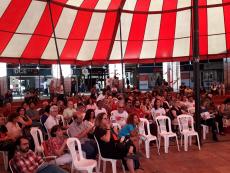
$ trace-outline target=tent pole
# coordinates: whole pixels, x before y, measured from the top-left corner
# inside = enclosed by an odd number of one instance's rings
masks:
[[[20,86],[19,90],[20,94],[19,95],[21,100],[22,95],[22,91],[21,86],[22,82],[21,81],[21,61],[19,59],[19,80]]]
[[[199,135],[200,140],[201,138],[201,133],[200,120],[201,122],[200,115],[200,68],[199,59],[200,61],[199,54],[199,23],[198,4],[198,0],[193,0],[193,38],[193,64],[194,70],[193,68],[194,78],[194,86],[195,104],[195,115],[196,129]]]
[[[39,81],[39,88],[38,86],[39,92],[39,99],[40,97],[40,85],[41,87],[40,82],[41,82],[40,77],[40,60],[39,62],[38,67],[37,71],[38,69]]]
[[[119,25],[120,31],[119,35],[120,33],[120,48],[121,52],[120,50],[121,54],[121,58],[122,72],[122,93],[124,93],[124,70],[123,55],[123,51],[122,47],[123,49],[122,44],[122,34],[121,19],[121,15],[120,16],[120,20]],[[121,14],[121,9],[120,7],[119,12]]]
[[[54,23],[52,13],[50,2],[52,0],[47,0],[49,9],[51,22],[52,26],[53,34],[54,34],[54,38],[55,46],[58,60],[57,58],[57,60],[59,67],[60,72],[60,76],[61,84],[63,85],[64,95],[65,97],[65,89],[64,78],[62,72],[61,64],[60,59],[60,54],[58,48],[56,35]]]

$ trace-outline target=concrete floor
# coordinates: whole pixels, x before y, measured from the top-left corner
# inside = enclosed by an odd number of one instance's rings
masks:
[[[169,153],[165,154],[163,151],[163,146],[161,146],[160,155],[157,155],[156,149],[155,145],[151,147],[151,158],[149,159],[141,158],[141,167],[145,170],[140,170],[136,172],[142,173],[140,172],[149,173],[229,173],[230,171],[230,133],[225,136],[219,136],[219,142],[213,142],[208,135],[208,139],[204,141],[200,152],[197,146],[193,145],[189,147],[189,149],[186,153],[181,146],[180,148],[181,150],[179,153],[174,142],[171,142],[169,149]],[[0,154],[0,173],[6,173],[4,170],[2,157]],[[111,167],[109,163],[107,165],[107,169],[106,173],[111,173]],[[120,164],[118,161],[118,172],[122,172]]]

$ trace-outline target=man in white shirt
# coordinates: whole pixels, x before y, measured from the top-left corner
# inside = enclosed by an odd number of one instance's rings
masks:
[[[50,133],[52,127],[59,124],[59,120],[60,120],[58,116],[58,108],[55,104],[54,106],[51,106],[50,110],[50,114],[48,118],[47,119],[44,124],[49,133]]]
[[[73,106],[73,102],[72,101],[68,101],[67,106],[66,110],[65,108],[63,112],[64,119],[68,121],[69,122],[73,116],[73,115],[76,111]]]
[[[97,108],[95,110],[95,116],[98,117],[96,116],[100,113],[106,113],[107,115],[107,113],[106,109],[102,107],[103,105],[103,100],[98,100],[97,103]]]
[[[112,79],[108,76],[107,75],[106,82],[106,88],[107,86],[111,87],[112,81]]]
[[[159,116],[165,116],[166,114],[166,112],[164,108],[161,107],[157,109],[153,108],[152,108],[151,112],[154,119]]]
[[[126,121],[128,117],[128,113],[124,110],[125,107],[123,103],[118,103],[117,110],[113,110],[111,113],[111,115],[110,119],[112,122],[113,123],[118,123],[122,128],[126,123]]]

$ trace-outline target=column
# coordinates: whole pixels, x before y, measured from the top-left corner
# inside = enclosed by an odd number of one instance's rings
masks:
[[[180,67],[180,62],[164,62],[163,65],[163,80],[164,78],[167,83],[168,81],[168,84],[172,87],[174,91],[178,91],[181,84],[181,80]]]
[[[0,77],[0,94],[3,95],[7,92],[8,88],[7,87],[7,64],[5,63],[0,63],[0,72],[1,70]]]
[[[62,73],[64,78],[65,92],[67,93],[71,91],[71,77],[72,73],[71,66],[68,64],[63,64],[65,65],[61,65]],[[55,86],[58,86],[60,83],[60,69],[58,64],[53,64],[52,67],[52,73],[55,84]]]

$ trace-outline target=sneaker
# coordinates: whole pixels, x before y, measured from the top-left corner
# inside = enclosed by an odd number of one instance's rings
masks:
[[[139,157],[135,154],[129,154],[124,158],[126,159],[130,159],[137,160],[138,158]]]

